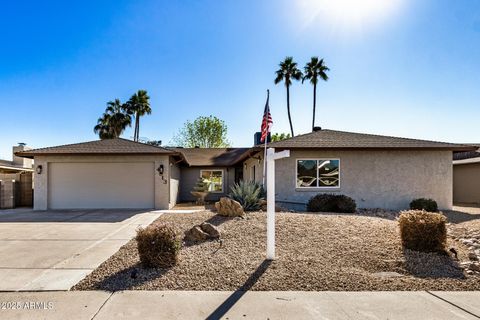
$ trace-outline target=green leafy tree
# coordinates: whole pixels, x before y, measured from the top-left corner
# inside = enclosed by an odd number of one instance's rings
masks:
[[[298,81],[302,79],[303,75],[301,71],[297,68],[297,63],[293,61],[293,57],[286,57],[284,61],[279,64],[280,69],[276,71],[276,77],[273,83],[277,84],[283,81],[285,85],[287,93],[287,109],[290,127],[292,137],[294,136],[294,132],[291,118],[290,105],[290,87],[292,83],[292,79]]]
[[[304,76],[302,80],[302,84],[306,80],[310,80],[310,82],[313,86],[313,109],[312,128],[312,132],[315,125],[316,98],[316,92],[318,80],[320,79],[324,81],[328,81],[328,76],[326,72],[330,70],[325,64],[323,59],[319,59],[318,57],[312,57],[310,61],[306,65],[304,68]]]
[[[290,133],[276,133],[271,136],[271,141],[273,142],[285,140],[291,138],[291,137]]]
[[[173,141],[175,145],[190,148],[196,147],[207,148],[212,148],[229,147],[230,143],[227,139],[227,127],[224,121],[214,116],[206,117],[202,116],[195,119],[193,122],[187,121],[184,126],[174,138]]]
[[[94,128],[94,132],[99,135],[100,139],[107,139],[118,138],[128,126],[131,126],[131,117],[127,110],[127,106],[121,103],[120,99],[115,99],[114,101],[110,101],[107,103],[107,107],[103,115],[97,120],[97,124]]]
[[[129,100],[127,103],[128,108],[128,112],[133,115],[135,119],[134,136],[134,141],[139,141],[139,137],[140,119],[143,116],[147,114],[151,114],[152,110],[150,104],[149,97],[146,90],[138,90]]]

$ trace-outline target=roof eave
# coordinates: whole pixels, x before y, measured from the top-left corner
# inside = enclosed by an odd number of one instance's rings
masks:
[[[441,151],[458,151],[462,152],[467,151],[475,151],[477,148],[472,148],[468,146],[450,147],[309,147],[301,146],[303,147],[287,146],[267,146],[267,148],[274,148],[283,150],[286,149],[309,150],[315,149],[322,150],[419,150],[426,151],[424,150]],[[260,151],[264,148],[255,147],[251,149],[258,151]]]
[[[47,153],[37,152],[33,153],[27,152],[16,152],[15,155],[21,157],[28,158],[32,159],[37,156],[98,156],[127,155],[135,156],[138,155],[163,155],[174,156],[179,154],[175,152],[166,152],[73,152],[68,153],[62,152],[54,152],[50,153],[46,152]]]
[[[5,170],[17,171],[21,172],[24,171],[33,172],[33,169],[31,168],[24,168],[9,166],[4,165],[0,165],[0,169]]]
[[[473,158],[457,160],[453,160],[453,165],[458,165],[471,164],[480,163],[480,157],[476,157],[478,158]]]

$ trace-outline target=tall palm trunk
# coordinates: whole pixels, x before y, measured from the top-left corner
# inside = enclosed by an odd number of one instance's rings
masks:
[[[294,133],[293,128],[291,116],[290,109],[289,86],[290,85],[286,85],[287,93],[287,110],[289,121],[291,132],[291,136],[294,137]]]
[[[140,127],[139,129],[140,123],[140,119],[138,119],[137,126],[137,136],[136,140],[138,143],[139,139],[139,131]]]
[[[138,139],[139,123],[139,116],[137,112],[135,115],[135,122],[134,137],[134,141],[136,141],[137,143]]]
[[[313,132],[315,125],[315,120],[316,104],[316,83],[314,83],[313,101],[313,110],[312,127],[312,132]]]

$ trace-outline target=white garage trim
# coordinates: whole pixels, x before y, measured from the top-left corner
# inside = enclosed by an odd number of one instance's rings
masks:
[[[155,207],[155,161],[147,162],[130,162],[48,162],[48,209],[78,209],[101,208],[137,208],[146,209]]]

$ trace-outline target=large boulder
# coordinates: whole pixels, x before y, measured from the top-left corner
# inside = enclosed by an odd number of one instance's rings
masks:
[[[219,201],[215,203],[215,207],[217,211],[218,214],[222,216],[233,217],[242,216],[244,215],[244,211],[240,203],[232,199],[226,197],[222,197]]]
[[[195,226],[185,232],[185,235],[184,240],[187,241],[193,242],[204,241],[209,238],[209,234],[204,231],[199,227],[201,226]]]
[[[217,239],[220,237],[220,233],[217,227],[209,223],[205,222],[201,224],[200,227],[202,231],[208,234],[209,238],[213,239]]]
[[[218,228],[211,224],[206,222],[205,222],[200,225],[196,225],[187,231],[185,233],[184,241],[189,242],[200,242],[204,241],[208,239],[217,239],[220,237],[220,233],[218,229]]]

